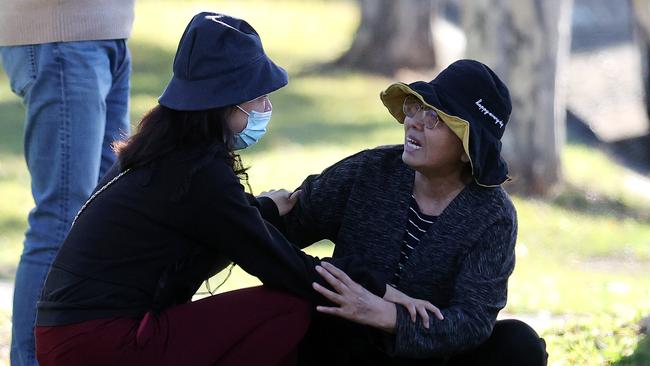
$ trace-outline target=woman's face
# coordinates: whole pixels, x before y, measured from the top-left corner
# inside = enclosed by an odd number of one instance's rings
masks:
[[[461,170],[465,163],[461,161],[464,151],[461,141],[442,120],[432,129],[426,128],[420,119],[420,113],[415,116],[411,117],[406,116],[404,122],[405,133],[404,150],[402,158],[405,163],[416,170],[426,175],[428,172],[435,173],[441,173],[452,172],[456,170]]]
[[[239,105],[241,109],[234,107],[233,111],[230,115],[228,121],[228,126],[233,133],[238,133],[244,130],[247,124],[248,116],[246,113],[250,113],[251,111],[262,112],[272,111],[272,105],[267,95],[264,95],[257,98]]]

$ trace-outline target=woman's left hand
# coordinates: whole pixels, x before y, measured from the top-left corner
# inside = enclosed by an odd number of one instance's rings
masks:
[[[267,197],[272,199],[277,207],[280,216],[284,216],[293,209],[298,200],[301,190],[298,190],[294,192],[290,192],[284,189],[278,190],[272,190],[261,193],[258,197]]]
[[[396,305],[381,298],[373,294],[362,286],[351,279],[346,273],[329,263],[322,261],[320,266],[316,266],[317,271],[336,292],[331,291],[317,283],[313,283],[313,288],[325,297],[340,307],[335,307],[317,306],[317,311],[328,314],[341,317],[354,322],[374,327],[390,333],[394,332],[396,324]]]
[[[432,312],[438,320],[443,320],[444,316],[440,310],[428,301],[410,297],[390,285],[386,285],[386,292],[383,299],[404,306],[411,316],[411,319],[415,324],[417,315],[420,315],[424,327],[428,329],[429,327],[430,320],[428,312]]]

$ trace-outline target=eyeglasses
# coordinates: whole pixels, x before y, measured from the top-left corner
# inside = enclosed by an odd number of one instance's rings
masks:
[[[415,118],[417,122],[421,122],[427,129],[435,129],[440,122],[440,118],[436,111],[428,107],[425,107],[418,99],[411,95],[410,95],[405,98],[403,105],[403,110],[404,114],[410,118]]]

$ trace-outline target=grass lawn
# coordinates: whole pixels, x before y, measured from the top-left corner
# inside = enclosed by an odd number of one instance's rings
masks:
[[[550,365],[650,365],[649,341],[637,335],[636,323],[642,314],[650,314],[650,199],[622,183],[635,176],[610,159],[606,154],[583,146],[568,145],[563,156],[568,186],[555,199],[543,200],[514,197],[519,216],[519,236],[517,250],[517,266],[510,283],[508,314],[546,315],[549,319],[561,319],[543,331],[549,346]],[[317,172],[340,159],[361,149],[401,142],[402,130],[391,118],[379,101],[378,93],[394,80],[342,71],[325,75],[304,75],[291,77],[289,86],[272,95],[274,115],[270,131],[262,142],[243,154],[244,162],[250,166],[250,181],[255,193],[272,188],[295,188],[306,175]],[[286,67],[290,75],[296,75],[307,66],[334,58],[348,47],[359,20],[355,2],[347,1],[215,1],[207,3],[188,1],[137,1],[135,29],[130,44],[133,60],[131,121],[137,122],[142,114],[152,107],[170,77],[171,64],[179,37],[191,16],[199,10],[221,11],[246,18],[261,34],[267,51],[277,63]],[[22,158],[22,108],[18,99],[12,95],[4,73],[0,80],[0,278],[11,280],[19,256],[26,216],[32,205],[28,177]],[[220,291],[258,284],[257,280],[236,269]],[[10,326],[7,314],[0,312],[0,365],[8,362],[6,349]],[[321,256],[331,254],[331,244],[322,243],[309,248],[310,253]],[[217,285],[225,274],[221,274],[210,282]]]

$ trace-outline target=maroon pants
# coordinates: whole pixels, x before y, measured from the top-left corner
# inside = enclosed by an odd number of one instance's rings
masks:
[[[47,327],[35,327],[37,358],[41,366],[112,365],[126,366],[133,365],[289,365],[296,363],[296,348],[309,326],[311,305],[305,301],[288,294],[263,287],[254,287],[221,294],[171,308],[156,316],[148,313],[141,319],[118,318],[93,320],[70,325]]]

